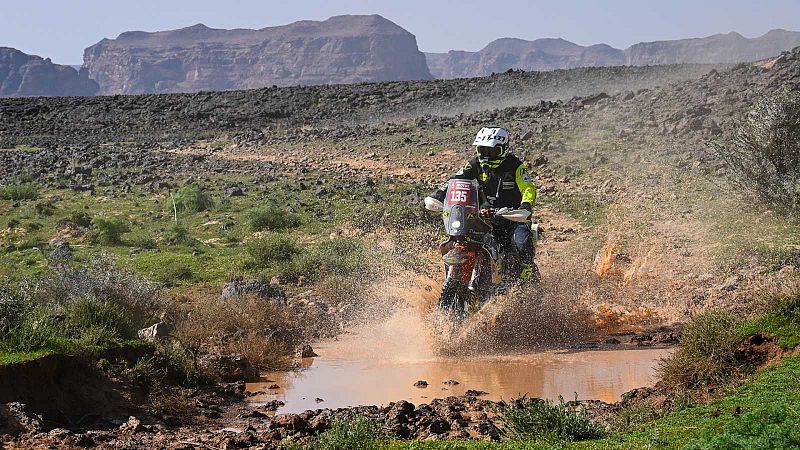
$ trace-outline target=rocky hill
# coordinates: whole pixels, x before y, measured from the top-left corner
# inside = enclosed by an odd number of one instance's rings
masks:
[[[737,33],[718,34],[704,38],[649,42],[636,44],[625,50],[625,65],[644,65],[694,63],[727,63],[751,61],[755,61],[771,57],[800,45],[800,32],[794,32],[783,30],[773,30],[759,37],[748,39]]]
[[[392,119],[414,118],[425,115],[451,116],[478,111],[535,105],[543,101],[555,101],[602,92],[612,94],[699,78],[717,66],[701,65],[674,65],[649,67],[601,67],[541,72],[514,72],[479,78],[438,81],[406,81],[344,85],[298,86],[255,90],[69,99],[12,99],[0,101],[0,148],[10,148],[16,145],[46,145],[54,140],[77,143],[98,143],[128,140],[172,139],[221,131],[256,130],[278,123],[282,126],[300,126],[305,123],[328,124],[332,126],[372,123]]]
[[[16,49],[5,47],[0,47],[0,97],[49,96],[85,96],[97,94],[99,87],[95,81],[89,79],[85,72],[80,72],[71,67],[52,63],[49,59],[44,59],[38,56],[26,54]]]
[[[623,51],[604,44],[599,44],[585,47],[560,39],[538,39],[533,41],[505,38],[494,41],[478,52],[452,51],[445,53],[426,53],[426,58],[432,74],[437,78],[477,77],[505,71],[512,68],[538,71],[581,67],[627,65],[641,66],[648,65],[694,63],[732,63],[754,61],[771,57],[800,45],[800,33],[783,30],[773,30],[760,37],[749,39],[735,33],[719,34],[703,38],[638,43]]]
[[[83,62],[91,77],[101,83],[101,94],[125,94],[187,92],[257,88],[275,85],[281,86],[402,80],[420,80],[431,79],[424,56],[418,49],[415,36],[380,15],[364,16],[337,16],[324,21],[301,21],[287,25],[256,30],[242,29],[226,30],[209,28],[201,24],[177,30],[150,33],[137,31],[124,33],[114,40],[105,39],[85,50]]]
[[[445,53],[427,53],[426,58],[432,73],[438,78],[458,78],[482,76],[506,71],[510,68],[539,71],[583,67],[623,65],[624,56],[622,51],[604,44],[584,47],[562,39],[539,39],[532,41],[510,38],[502,38],[494,41],[478,52],[452,51]]]

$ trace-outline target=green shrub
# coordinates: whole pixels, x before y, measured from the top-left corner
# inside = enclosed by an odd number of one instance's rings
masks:
[[[22,286],[14,298],[22,299],[12,304],[22,303],[17,315],[6,321],[11,324],[0,338],[0,348],[9,352],[25,352],[44,350],[73,353],[94,353],[120,341],[134,339],[139,329],[152,324],[161,309],[161,301],[158,290],[132,273],[120,270],[105,258],[99,258],[86,266],[75,266],[62,262],[54,263],[36,282]],[[9,297],[0,290],[0,299]]]
[[[29,305],[18,290],[6,284],[0,284],[0,340],[6,337],[20,326],[25,316],[25,311]]]
[[[0,186],[0,200],[10,200],[14,201],[25,200],[34,200],[38,198],[39,194],[38,187],[32,183],[22,183],[18,184],[11,184]]]
[[[715,450],[738,449],[757,450],[790,449],[800,448],[800,415],[787,404],[773,403],[734,418],[727,424],[724,431],[715,433],[696,440],[684,447],[687,450]]]
[[[162,236],[165,242],[169,245],[191,245],[194,241],[189,234],[188,229],[178,224],[173,223],[162,232]]]
[[[338,420],[333,422],[328,430],[321,434],[317,440],[312,444],[312,448],[322,450],[371,450],[379,447],[386,438],[379,424],[364,417],[357,417],[349,421],[344,421]]]
[[[522,397],[511,401],[508,405],[501,407],[501,419],[504,429],[504,433],[509,437],[515,439],[571,440],[583,440],[599,438],[604,435],[603,428],[589,419],[586,411],[577,411],[561,399],[559,405],[544,399]]]
[[[117,245],[122,243],[121,235],[131,230],[130,229],[127,222],[121,219],[112,217],[104,217],[95,217],[92,221],[92,230],[91,239],[93,242],[107,245]]]
[[[213,206],[213,202],[210,196],[201,186],[193,185],[187,185],[179,189],[174,195],[174,206],[178,211],[195,212],[210,210]],[[169,201],[169,210],[173,209],[172,198]]]
[[[737,191],[748,190],[770,204],[796,212],[800,207],[800,92],[785,90],[764,96],[755,103],[740,123],[732,137],[725,141],[711,144],[713,153],[724,162],[735,181]]]
[[[741,375],[742,364],[737,357],[737,346],[740,341],[740,336],[737,327],[737,322],[730,312],[716,310],[709,310],[695,317],[685,330],[678,349],[669,357],[661,361],[657,369],[662,380],[676,390],[687,390],[710,387],[730,382]]]
[[[159,348],[158,354],[162,358],[166,370],[166,374],[169,379],[182,386],[187,387],[192,387],[208,383],[210,381],[198,368],[191,353],[188,351],[177,342],[171,342]]]
[[[247,251],[251,259],[252,266],[259,269],[269,268],[281,262],[289,262],[296,255],[300,253],[300,249],[294,241],[287,237],[279,235],[270,235],[247,243]]]
[[[244,219],[248,227],[253,231],[278,231],[299,226],[301,222],[299,217],[280,208],[270,206],[251,209],[244,214]]]
[[[86,330],[93,330],[96,334],[98,329],[108,330],[109,341],[118,338],[131,339],[136,338],[137,329],[133,325],[131,319],[125,310],[109,301],[87,297],[77,299],[66,304],[64,308],[65,325],[70,337],[80,338],[82,333]]]
[[[154,386],[160,383],[162,376],[162,372],[158,365],[157,360],[153,357],[144,357],[138,359],[133,366],[126,368],[123,372],[125,378],[140,387],[146,391],[152,390]]]
[[[63,343],[64,328],[60,322],[58,317],[54,317],[51,309],[43,307],[35,307],[26,312],[21,323],[0,342],[0,347],[9,352],[29,352],[42,349],[65,350]]]
[[[68,309],[70,304],[88,299],[103,304],[116,311],[120,311],[130,321],[132,330],[137,330],[152,324],[162,309],[162,300],[158,288],[145,280],[133,271],[121,269],[112,261],[105,257],[100,257],[85,265],[72,265],[64,263],[53,264],[41,278],[35,287],[34,302],[58,310]]]

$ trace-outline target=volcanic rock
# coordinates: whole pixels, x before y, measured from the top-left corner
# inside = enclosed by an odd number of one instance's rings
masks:
[[[36,432],[42,429],[42,416],[27,413],[25,404],[14,402],[0,405],[0,434],[7,434],[14,435],[19,433],[32,432]]]

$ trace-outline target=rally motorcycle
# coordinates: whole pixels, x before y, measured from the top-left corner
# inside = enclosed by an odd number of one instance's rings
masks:
[[[445,279],[438,305],[441,311],[452,313],[459,322],[477,311],[500,286],[503,280],[508,280],[514,272],[514,265],[521,263],[515,252],[508,248],[508,238],[499,243],[495,240],[493,218],[498,216],[513,222],[528,223],[531,215],[529,210],[504,208],[496,209],[481,209],[481,188],[476,180],[449,180],[444,203],[430,197],[425,198],[425,208],[432,211],[441,211],[448,239],[439,245],[445,267]],[[539,226],[534,224],[532,230],[536,240]]]

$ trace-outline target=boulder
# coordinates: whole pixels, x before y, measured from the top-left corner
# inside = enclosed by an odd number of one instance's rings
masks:
[[[315,353],[315,352],[311,346],[307,344],[304,344],[297,352],[297,356],[301,358],[310,358],[319,356],[319,355]]]
[[[148,341],[153,342],[166,338],[169,334],[169,326],[164,322],[159,322],[151,326],[140,330],[139,330],[137,334],[140,339]]]
[[[49,245],[52,250],[51,254],[51,258],[56,259],[65,260],[72,259],[73,255],[70,247],[68,243],[62,239],[54,238],[49,243]]]
[[[4,434],[15,435],[26,433],[34,433],[42,430],[42,418],[40,415],[32,414],[27,411],[26,405],[16,402],[0,404],[0,435]]]

